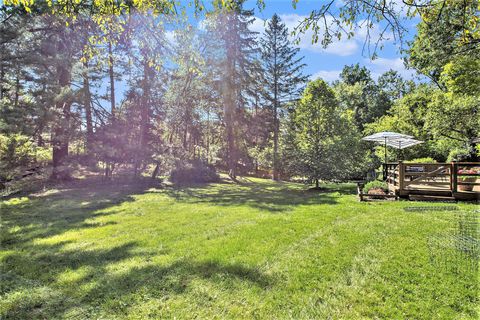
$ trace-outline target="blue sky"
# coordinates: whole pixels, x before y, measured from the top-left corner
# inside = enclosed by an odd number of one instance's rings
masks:
[[[421,80],[425,78],[418,77],[413,70],[407,70],[404,65],[399,45],[392,40],[383,42],[384,48],[377,51],[378,59],[371,60],[368,51],[363,50],[366,28],[359,28],[353,38],[334,42],[324,49],[320,43],[312,44],[310,34],[299,35],[300,39],[300,55],[305,57],[304,62],[307,66],[305,72],[310,75],[312,79],[321,78],[329,82],[336,80],[344,66],[358,63],[368,68],[371,72],[374,79],[390,69],[397,70],[404,78]],[[259,10],[256,4],[257,0],[247,0],[244,8],[255,9],[256,20],[251,27],[254,31],[263,32],[265,25],[265,21],[271,18],[274,13],[278,14],[290,31],[306,16],[314,9],[319,9],[325,1],[299,0],[296,10],[292,6],[292,0],[265,0],[265,6],[264,10]],[[403,20],[408,33],[404,40],[411,40],[415,34],[416,30],[415,26],[419,19]],[[388,3],[400,9],[400,0],[388,0]],[[117,94],[121,100],[123,83],[119,80]],[[203,18],[194,19],[191,14],[189,19],[192,24],[198,24]],[[334,4],[337,8],[342,5],[343,0],[336,0]],[[107,91],[104,83],[100,91]],[[179,0],[184,4],[188,0]],[[382,25],[377,25],[378,31]],[[206,4],[211,0],[205,0]],[[0,5],[4,2],[0,0]]]
[[[301,55],[305,56],[304,60],[307,65],[306,72],[314,78],[320,77],[328,81],[332,81],[338,78],[339,73],[342,69],[344,65],[349,65],[359,63],[365,66],[372,72],[372,76],[376,79],[381,74],[390,69],[397,70],[404,77],[408,79],[415,77],[416,73],[412,70],[407,70],[404,66],[399,45],[394,43],[393,39],[383,42],[384,48],[377,51],[378,59],[371,60],[367,51],[362,49],[365,41],[365,28],[360,28],[355,36],[351,39],[344,39],[334,42],[328,48],[323,49],[320,43],[314,44],[311,43],[311,34],[301,35],[301,40],[299,45]],[[255,16],[258,18],[252,26],[255,31],[262,31],[264,27],[264,21],[270,18],[274,13],[278,14],[290,30],[297,25],[299,21],[313,10],[318,9],[324,1],[318,1],[300,0],[296,9],[292,8],[292,0],[265,0],[266,7],[261,12],[256,6],[256,0],[249,0],[246,4],[246,8],[255,8]],[[408,31],[406,40],[412,39],[416,31],[415,27],[417,20],[405,20],[405,25]],[[334,4],[338,6],[342,5],[342,0],[336,0],[338,1]]]

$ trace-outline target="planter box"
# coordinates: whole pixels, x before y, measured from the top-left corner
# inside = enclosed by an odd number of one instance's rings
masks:
[[[480,183],[480,179],[479,178],[471,177],[469,178],[467,178],[459,179],[458,183],[459,181],[458,188],[457,186],[458,191],[480,191],[480,186],[476,185],[464,185],[460,184],[461,182],[472,183]]]

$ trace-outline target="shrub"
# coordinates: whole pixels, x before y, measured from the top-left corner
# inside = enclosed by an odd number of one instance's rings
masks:
[[[196,161],[185,165],[183,164],[177,165],[175,169],[173,169],[170,176],[170,180],[175,183],[201,183],[214,182],[219,181],[220,178],[213,166],[200,161]]]
[[[363,189],[363,193],[368,193],[369,190],[374,189],[381,189],[386,192],[388,192],[388,187],[386,183],[382,181],[375,180],[367,183],[365,185]]]
[[[13,178],[16,174],[21,174],[24,170],[36,165],[43,166],[51,159],[51,151],[47,148],[39,146],[27,136],[19,134],[5,135],[0,133],[0,180]]]
[[[430,157],[424,157],[422,158],[418,158],[410,160],[405,161],[405,163],[436,163],[438,162],[434,159]]]
[[[458,148],[451,150],[448,156],[447,161],[447,162],[458,161],[464,161],[468,159],[471,155],[470,151],[468,149],[464,148]]]

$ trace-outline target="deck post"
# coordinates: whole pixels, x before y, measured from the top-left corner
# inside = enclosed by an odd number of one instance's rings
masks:
[[[398,164],[399,166],[399,191],[401,192],[404,188],[405,169],[405,167],[402,160],[399,160]]]
[[[451,172],[450,176],[451,188],[452,193],[456,193],[458,188],[458,180],[457,176],[458,172],[458,166],[456,162],[457,161],[452,161],[451,164]]]

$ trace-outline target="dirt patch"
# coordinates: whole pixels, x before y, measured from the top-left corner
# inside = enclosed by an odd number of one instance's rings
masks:
[[[387,194],[384,189],[378,188],[373,188],[369,190],[368,191],[367,195],[385,195]]]

